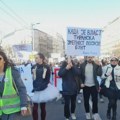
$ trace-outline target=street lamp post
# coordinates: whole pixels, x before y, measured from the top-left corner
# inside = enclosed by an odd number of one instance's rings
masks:
[[[34,52],[34,47],[35,43],[34,45],[35,41],[35,35],[34,30],[34,26],[39,24],[41,23],[35,23],[31,24],[32,36],[32,49]]]

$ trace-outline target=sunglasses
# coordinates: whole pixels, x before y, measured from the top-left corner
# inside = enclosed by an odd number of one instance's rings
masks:
[[[112,59],[114,60],[110,60],[113,61],[119,61],[115,59]]]

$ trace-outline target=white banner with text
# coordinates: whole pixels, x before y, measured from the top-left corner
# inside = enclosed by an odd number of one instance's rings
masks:
[[[92,29],[86,28],[69,27],[68,27],[67,30],[67,34],[66,49],[66,54],[72,56],[79,56],[77,55],[84,56],[99,56],[100,54],[101,38],[102,31],[101,29],[93,28]]]

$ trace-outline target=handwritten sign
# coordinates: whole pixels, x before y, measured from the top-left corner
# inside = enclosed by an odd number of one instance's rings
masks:
[[[66,50],[66,54],[69,55],[73,56],[77,55],[86,56],[99,56],[100,54],[101,38],[102,30],[100,29],[94,29],[96,28],[92,29],[82,28],[77,28],[69,27],[67,30],[67,35]]]

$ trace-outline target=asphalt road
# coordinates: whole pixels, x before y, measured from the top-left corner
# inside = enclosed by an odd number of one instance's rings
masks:
[[[57,102],[55,101],[47,103],[46,107],[47,111],[47,115],[46,120],[65,120],[63,111],[64,109],[64,104],[61,103],[61,100],[57,101]],[[77,109],[76,107],[76,112],[77,120],[86,120],[85,117],[85,112],[84,108],[83,99],[81,104],[76,103]],[[100,103],[99,101],[99,113],[102,119],[103,120],[107,120],[106,116],[107,106],[108,101],[105,97],[104,99],[105,101],[104,103]],[[120,101],[118,101],[117,116],[117,120],[120,120]],[[32,120],[32,119],[31,115],[30,117],[27,117],[21,120]],[[40,117],[39,120],[41,120]],[[40,111],[39,112],[40,114]]]

